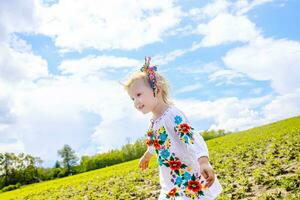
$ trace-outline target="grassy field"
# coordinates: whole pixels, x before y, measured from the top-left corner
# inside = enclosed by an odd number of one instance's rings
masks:
[[[263,126],[213,139],[207,141],[210,154],[210,160],[223,187],[223,194],[217,199],[300,199],[300,117],[295,117],[289,119]],[[154,157],[151,161],[150,169],[142,172],[137,168],[138,160],[133,161],[69,177],[26,186],[16,190],[0,194],[0,200],[11,199],[15,200],[20,199],[81,199],[85,200],[96,199],[157,199],[159,192],[158,168]]]

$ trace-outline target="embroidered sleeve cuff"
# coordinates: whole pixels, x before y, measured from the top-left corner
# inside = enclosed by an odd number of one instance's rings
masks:
[[[210,154],[203,152],[199,152],[196,154],[197,158],[198,159],[203,156],[204,156],[208,157],[209,160],[209,155]]]

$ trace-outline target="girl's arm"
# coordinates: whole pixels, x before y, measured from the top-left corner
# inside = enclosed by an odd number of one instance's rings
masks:
[[[153,154],[149,153],[149,151],[146,151],[142,157],[141,158],[139,162],[139,168],[143,170],[147,169],[149,167],[149,163]]]

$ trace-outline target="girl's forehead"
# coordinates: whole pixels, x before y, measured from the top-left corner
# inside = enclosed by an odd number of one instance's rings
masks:
[[[141,89],[145,88],[146,87],[145,83],[143,79],[139,79],[135,80],[132,84],[130,88],[134,90]]]

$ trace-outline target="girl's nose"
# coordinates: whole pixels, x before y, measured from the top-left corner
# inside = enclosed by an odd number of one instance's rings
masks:
[[[139,102],[136,98],[134,101],[134,105],[137,106],[139,105]]]

